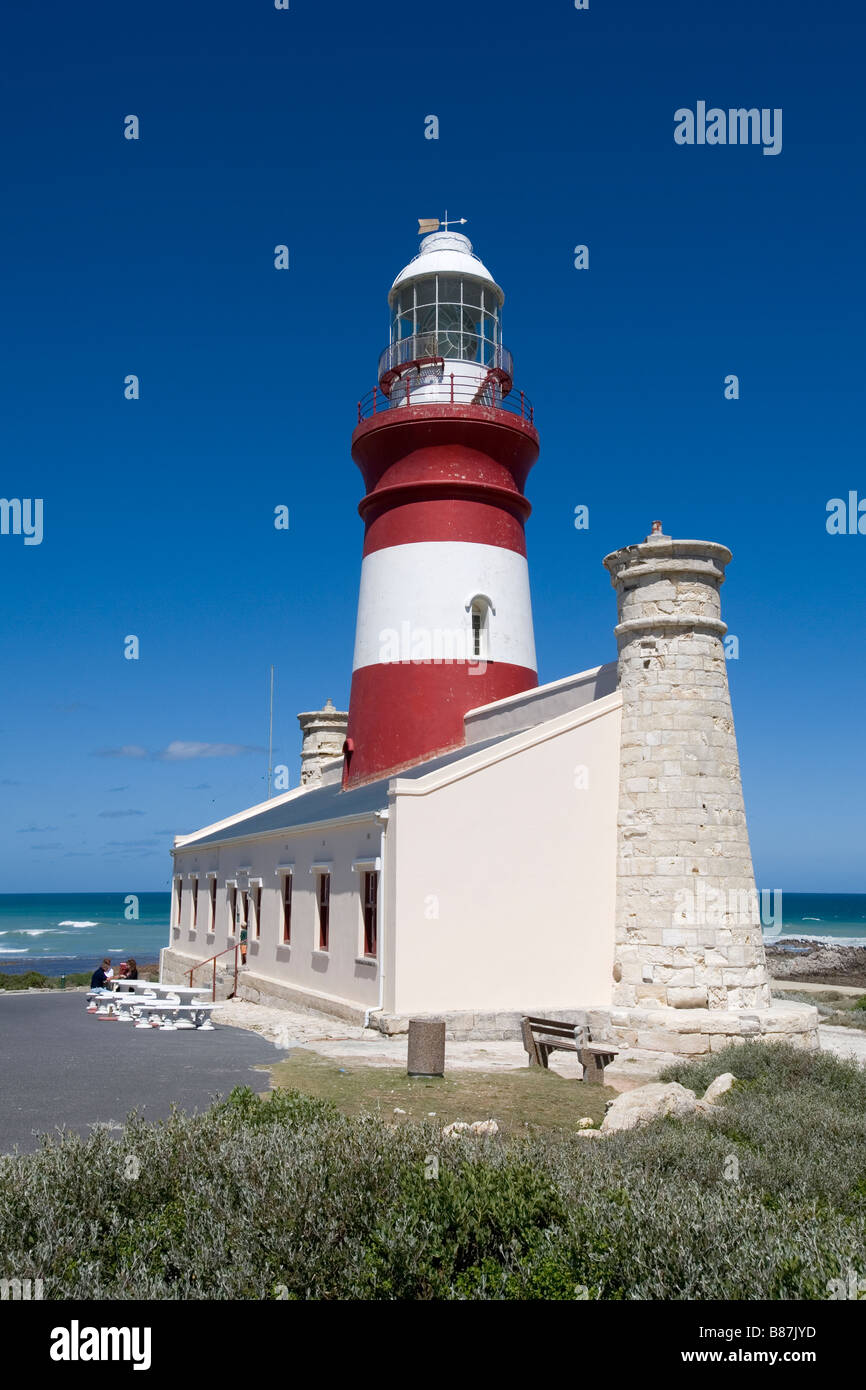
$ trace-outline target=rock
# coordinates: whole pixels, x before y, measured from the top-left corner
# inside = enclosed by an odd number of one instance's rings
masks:
[[[577,1128],[580,1130],[594,1128],[596,1122],[590,1117],[582,1117],[577,1122]]]
[[[676,1082],[666,1083],[651,1083],[621,1094],[609,1103],[601,1128],[604,1134],[630,1129],[665,1115],[684,1117],[694,1114],[698,1105],[695,1093]]]
[[[585,1128],[574,1131],[578,1137],[593,1138],[597,1138],[604,1137],[601,1129],[593,1129]]]
[[[399,1107],[394,1107],[393,1114],[406,1114],[407,1112],[403,1109]]]
[[[715,1104],[718,1099],[732,1088],[737,1078],[731,1073],[722,1073],[713,1080],[708,1087],[702,1099],[702,1104]]]
[[[470,1123],[461,1121],[456,1121],[443,1128],[443,1136],[450,1137],[461,1135],[471,1135],[475,1137],[482,1137],[493,1136],[499,1132],[499,1125],[494,1119]]]
[[[499,1132],[499,1127],[495,1119],[487,1119],[489,1120],[473,1122],[469,1127],[470,1132],[477,1136],[493,1136]]]

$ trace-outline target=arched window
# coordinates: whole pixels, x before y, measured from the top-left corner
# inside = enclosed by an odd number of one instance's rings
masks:
[[[469,606],[470,612],[470,637],[469,660],[484,660],[488,658],[489,652],[489,617],[491,605],[486,597],[479,595],[474,598]]]

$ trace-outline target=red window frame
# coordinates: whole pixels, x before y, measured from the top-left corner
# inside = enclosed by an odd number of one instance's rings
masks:
[[[282,938],[283,944],[291,944],[291,937],[292,896],[293,884],[293,875],[290,871],[284,874],[282,894],[283,927]]]
[[[262,892],[262,885],[256,884],[252,890],[252,903],[254,911],[254,917],[255,927],[253,939],[258,940],[261,938],[261,914]]]
[[[330,883],[330,872],[324,871],[318,874],[318,883],[317,894],[319,921],[319,950],[327,952],[329,948]]]
[[[363,896],[362,901],[364,929],[364,937],[363,952],[366,957],[374,958],[377,954],[378,924],[378,871],[366,871],[363,875]]]

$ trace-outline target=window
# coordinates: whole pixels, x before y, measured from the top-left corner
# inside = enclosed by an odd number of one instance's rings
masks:
[[[237,914],[237,895],[238,891],[235,883],[228,886],[227,900],[228,914],[228,935],[234,935],[236,926]]]
[[[403,364],[415,359],[433,356],[497,366],[501,358],[501,296],[498,291],[478,280],[452,275],[429,275],[418,280],[395,295],[392,305],[391,334],[393,364]]]
[[[378,873],[374,871],[364,872],[362,881],[364,934],[364,956],[375,957],[377,953],[377,917],[378,895]]]
[[[196,930],[197,920],[198,882],[198,877],[193,877],[191,881],[191,916],[190,931]]]
[[[318,887],[317,892],[319,927],[319,949],[324,952],[329,950],[329,909],[330,887],[330,873],[321,871],[318,875]]]
[[[291,944],[291,923],[293,876],[290,871],[284,874],[282,889],[282,940],[284,944]]]
[[[217,901],[217,877],[212,875],[209,882],[209,903],[208,926],[207,928],[208,934],[214,934],[216,923]]]
[[[254,939],[260,939],[261,933],[261,909],[262,887],[259,883],[253,886],[250,896],[252,909],[251,920],[251,933]]]
[[[488,655],[489,605],[486,599],[479,596],[472,600],[470,607],[471,623],[471,638],[470,655],[471,659],[485,660]]]
[[[178,928],[180,927],[182,915],[182,878],[178,877],[176,880],[175,923]]]

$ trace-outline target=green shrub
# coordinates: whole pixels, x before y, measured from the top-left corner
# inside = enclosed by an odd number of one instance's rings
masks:
[[[42,1277],[48,1298],[262,1299],[813,1299],[826,1297],[828,1281],[863,1269],[866,1218],[866,1074],[827,1055],[756,1043],[671,1069],[670,1075],[698,1091],[726,1069],[742,1080],[711,1112],[686,1121],[667,1120],[595,1141],[557,1132],[512,1140],[445,1137],[433,1123],[391,1125],[372,1115],[350,1119],[328,1103],[283,1090],[264,1098],[240,1088],[199,1117],[176,1112],[155,1126],[132,1116],[121,1136],[106,1130],[45,1140],[36,1154],[0,1158],[0,1277]]]
[[[0,988],[12,990],[24,990],[30,988],[45,988],[48,982],[48,977],[35,971],[30,971],[20,974],[0,974]]]

